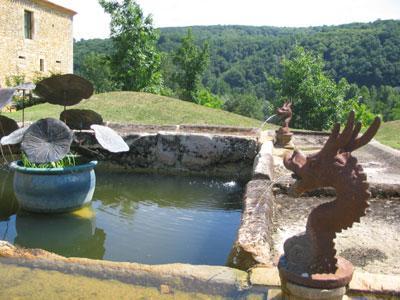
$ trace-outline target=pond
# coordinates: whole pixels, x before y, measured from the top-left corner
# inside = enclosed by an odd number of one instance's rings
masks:
[[[99,167],[96,171],[97,181],[95,195],[90,205],[72,213],[56,215],[40,215],[19,211],[13,192],[12,183],[13,174],[6,171],[0,171],[0,238],[16,245],[27,248],[40,248],[68,257],[81,257],[119,261],[125,261],[149,264],[160,264],[177,262],[194,264],[225,265],[235,239],[240,222],[242,207],[242,199],[245,183],[227,179],[190,176],[173,176],[137,173]]]

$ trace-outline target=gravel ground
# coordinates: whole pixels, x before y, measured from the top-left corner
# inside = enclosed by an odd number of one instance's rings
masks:
[[[360,223],[354,224],[352,228],[340,233],[335,241],[338,254],[351,261],[355,267],[372,273],[395,274],[400,274],[400,199],[372,199],[370,202],[370,207],[366,217],[362,218]],[[335,198],[321,198],[313,197],[291,198],[286,195],[276,195],[276,210],[274,216],[275,233],[273,235],[274,247],[273,251],[276,256],[280,255],[283,251],[283,244],[286,239],[305,230],[305,226],[308,215],[314,207],[326,201],[331,201]]]

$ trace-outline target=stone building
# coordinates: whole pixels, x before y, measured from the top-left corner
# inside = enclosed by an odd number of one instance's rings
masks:
[[[46,0],[0,0],[0,85],[4,86],[7,77],[15,75],[25,75],[27,80],[31,80],[35,77],[48,75],[51,73],[73,73],[73,16],[77,13],[71,10],[53,3]]]

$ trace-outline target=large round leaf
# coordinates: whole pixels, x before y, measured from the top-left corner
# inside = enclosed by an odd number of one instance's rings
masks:
[[[56,104],[64,106],[70,106],[74,105],[78,103],[83,99],[87,99],[91,97],[94,91],[93,86],[89,81],[79,76],[71,74],[66,74],[64,75],[56,75],[49,78],[45,79],[38,83],[34,92],[39,96],[44,99],[48,102],[52,104]]]
[[[95,124],[99,125],[103,124],[103,119],[101,115],[96,112],[92,110],[82,109],[69,109],[64,111],[60,115],[60,120],[65,122],[69,128],[77,130],[85,130],[90,129],[90,126]]]
[[[91,129],[93,129],[95,133],[95,136],[100,145],[107,150],[114,153],[122,152],[126,152],[129,151],[129,147],[122,138],[122,137],[118,135],[115,131],[108,127],[99,125],[91,125]]]
[[[65,157],[69,153],[71,144],[73,139],[73,133],[67,125],[60,121],[52,118],[45,119],[42,119],[34,123],[28,128],[23,137],[21,148],[28,158],[33,163],[48,163],[57,161]]]
[[[30,127],[24,127],[14,131],[10,134],[1,138],[0,143],[2,145],[12,145],[21,143],[26,130]]]
[[[5,106],[10,103],[16,90],[13,88],[3,88],[5,89],[0,88],[0,109],[4,107]]]
[[[12,119],[5,116],[0,115],[0,137],[6,136],[10,134],[16,130],[20,128],[19,127],[16,121]]]

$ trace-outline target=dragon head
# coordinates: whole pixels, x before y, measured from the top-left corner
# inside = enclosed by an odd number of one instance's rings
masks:
[[[352,111],[349,116],[344,130],[340,134],[340,124],[335,125],[330,136],[322,149],[318,152],[307,156],[296,150],[292,154],[287,153],[284,158],[284,164],[287,169],[291,170],[296,181],[292,189],[294,193],[299,195],[305,192],[324,187],[333,187],[337,189],[346,184],[344,181],[354,178],[365,180],[367,176],[362,172],[362,168],[357,164],[357,160],[350,153],[366,144],[372,139],[378,130],[380,125],[380,118],[377,117],[372,124],[362,136],[358,137],[361,127],[361,122],[355,123],[355,115]]]

